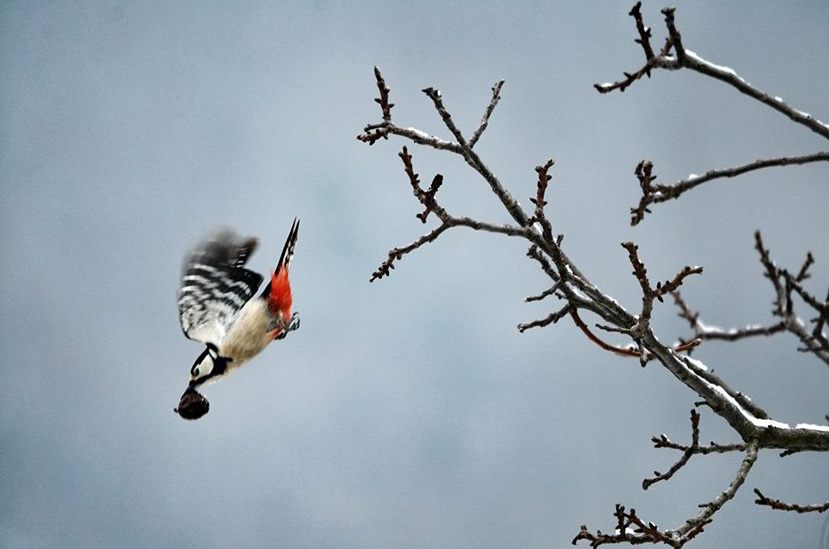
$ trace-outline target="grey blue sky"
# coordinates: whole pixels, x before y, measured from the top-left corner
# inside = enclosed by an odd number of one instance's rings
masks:
[[[676,456],[651,448],[649,437],[661,432],[685,441],[694,395],[655,364],[644,369],[593,347],[569,324],[519,335],[515,324],[546,314],[553,303],[525,305],[522,298],[545,288],[545,280],[517,241],[458,230],[401,262],[390,279],[367,283],[389,248],[409,241],[424,231],[393,140],[368,147],[354,139],[365,123],[379,120],[372,65],[383,67],[399,123],[446,135],[421,88],[438,86],[461,127],[475,127],[495,80],[506,79],[502,100],[477,151],[523,203],[534,192],[534,165],[555,156],[549,213],[571,256],[593,280],[630,309],[638,306],[637,286],[619,241],[636,240],[653,277],[669,277],[685,264],[703,264],[706,274],[688,281],[685,297],[711,323],[726,326],[768,321],[772,294],[753,251],[752,232],[759,227],[778,262],[796,267],[809,249],[818,258],[810,288],[824,293],[829,273],[827,166],[794,167],[711,184],[658,208],[637,228],[628,227],[628,208],[639,199],[633,168],[644,157],[652,159],[662,182],[767,156],[825,151],[822,139],[719,83],[688,73],[659,73],[622,94],[599,96],[592,87],[642,63],[627,2],[1,2],[0,14],[0,546],[7,548],[283,547],[324,549],[566,547],[582,523],[609,530],[614,503],[623,502],[664,527],[677,524],[725,487],[737,465],[736,455],[697,459],[669,483],[641,491],[641,478],[668,466]],[[292,275],[302,327],[232,377],[206,390],[212,412],[199,422],[184,422],[172,412],[200,347],[180,334],[175,302],[181,258],[191,244],[219,224],[262,238],[251,267],[263,272],[274,264],[294,215],[303,219]],[[829,119],[829,3],[815,2],[679,2],[677,19],[687,47],[823,120]],[[816,547],[822,517],[776,513],[753,506],[751,488],[804,503],[829,499],[827,456],[763,454],[744,488],[694,547]],[[829,409],[829,370],[783,334],[772,340],[702,347],[697,355],[781,420],[820,423]],[[414,163],[425,179],[444,173],[443,201],[454,213],[507,221],[493,196],[460,160],[415,147]],[[659,335],[667,341],[687,332],[668,303],[655,313]],[[722,422],[703,410],[703,440],[734,438]],[[643,11],[661,41],[660,3],[647,2]]]

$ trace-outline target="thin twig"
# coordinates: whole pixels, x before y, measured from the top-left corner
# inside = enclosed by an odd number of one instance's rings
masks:
[[[529,199],[535,206],[534,216],[530,219],[530,223],[536,223],[540,224],[542,237],[547,241],[553,242],[552,227],[545,213],[545,208],[548,203],[545,197],[546,191],[551,177],[549,173],[550,168],[554,165],[554,159],[549,159],[545,164],[537,166],[535,170],[538,175],[536,196]]]
[[[540,301],[554,294],[558,291],[559,287],[559,283],[555,283],[554,285],[539,294],[525,298],[525,302],[529,302]]]
[[[588,339],[603,349],[619,355],[638,358],[641,356],[638,351],[622,347],[618,347],[607,343],[594,334],[587,326],[580,317],[575,309],[569,311],[577,327],[588,337]]]
[[[816,162],[824,162],[829,161],[829,151],[822,151],[816,153],[799,156],[760,159],[736,167],[710,170],[702,175],[696,175],[677,182],[670,186],[660,185],[655,187],[654,203],[663,202],[677,197],[685,192],[711,180],[722,178],[733,178],[752,171],[773,167],[782,167],[794,165],[801,165]]]
[[[634,270],[632,274],[636,277],[642,290],[642,311],[632,334],[635,339],[646,329],[650,321],[654,300],[663,301],[664,294],[677,290],[682,284],[685,278],[693,274],[699,274],[703,273],[703,268],[698,266],[686,266],[670,280],[657,283],[656,288],[652,287],[647,275],[646,267],[638,257],[638,246],[631,242],[625,242],[620,245],[628,251],[629,259]]]
[[[735,341],[749,337],[760,336],[770,336],[785,330],[786,328],[785,323],[781,321],[771,325],[766,326],[758,325],[749,325],[742,328],[734,328],[727,330],[704,324],[700,321],[698,312],[692,312],[682,297],[679,291],[673,291],[671,294],[679,310],[678,316],[686,320],[694,332],[695,337],[704,340],[716,340]]]
[[[370,282],[384,277],[390,275],[390,271],[394,269],[394,261],[399,260],[405,255],[425,244],[433,241],[442,233],[449,228],[447,225],[443,224],[435,229],[417,239],[408,245],[393,249],[389,251],[387,260],[382,263],[370,278]]]
[[[469,141],[469,149],[473,148],[480,138],[487,127],[490,118],[500,99],[500,92],[505,82],[502,80],[497,82],[492,88],[492,97],[484,113],[481,121],[478,127],[473,134]]]
[[[700,417],[698,412],[692,408],[691,413],[692,437],[691,444],[687,447],[678,461],[671,466],[667,472],[663,473],[654,470],[654,478],[647,478],[642,481],[642,487],[645,491],[652,485],[658,482],[668,480],[677,472],[688,463],[690,459],[695,453],[695,449],[699,448],[699,423]],[[660,441],[654,438],[655,447],[660,448]]]
[[[539,327],[544,327],[556,323],[570,312],[573,306],[569,303],[560,309],[550,314],[545,318],[525,323],[519,324],[517,327],[520,332],[523,332],[529,329]]]
[[[389,102],[389,94],[390,90],[387,86],[381,74],[379,67],[375,66],[374,71],[375,76],[379,92],[379,97],[374,100],[380,105],[382,113],[383,119],[386,123],[391,121],[391,109],[394,105]]]
[[[827,339],[823,334],[823,328],[829,319],[829,313],[827,313],[825,307],[824,313],[820,315],[811,321],[815,323],[815,327],[812,334],[815,339],[820,338]],[[829,305],[829,290],[825,300],[825,304]]]
[[[755,234],[755,246],[760,256],[760,260],[764,270],[764,276],[769,279],[775,289],[775,297],[773,314],[781,318],[786,330],[798,337],[803,345],[802,350],[812,353],[829,366],[829,340],[823,335],[821,319],[829,315],[829,294],[826,301],[822,303],[802,286],[800,282],[806,278],[811,261],[810,253],[797,275],[793,276],[787,270],[778,268],[771,258],[769,250],[765,246],[761,235],[758,230]],[[806,304],[817,312],[816,328],[821,328],[809,332],[801,318],[794,312],[793,292],[797,293]]]
[[[795,279],[798,282],[802,282],[809,278],[810,278],[809,269],[814,263],[814,258],[811,251],[807,251],[807,255]]]
[[[433,212],[441,221],[441,225],[408,245],[393,249],[388,253],[388,257],[372,275],[370,282],[390,275],[390,271],[394,269],[394,262],[423,245],[433,241],[445,230],[455,227],[465,227],[482,231],[520,237],[527,237],[529,229],[507,225],[498,225],[480,221],[467,217],[454,217],[438,204],[435,196],[443,181],[443,176],[437,173],[428,190],[422,189],[418,175],[414,170],[411,155],[405,145],[399,154],[414,194],[424,207],[424,211],[416,216],[425,223],[428,215]]]
[[[628,14],[634,18],[639,37],[635,42],[641,45],[645,54],[646,61],[650,60],[654,57],[654,53],[650,43],[651,33],[651,29],[647,27],[644,23],[641,11],[641,1],[638,1],[632,8]]]
[[[757,496],[755,503],[759,505],[771,507],[772,509],[786,511],[801,513],[809,513],[811,512],[822,513],[829,510],[829,501],[822,504],[813,504],[807,505],[787,503],[777,499],[769,498],[762,494],[759,489],[754,488],[754,492]]]
[[[621,347],[607,343],[593,333],[579,315],[575,307],[570,313],[576,326],[594,343],[601,348],[615,354],[623,356],[643,359],[642,351],[625,347]],[[678,353],[687,351],[697,346],[700,342],[696,340],[683,342],[673,347],[673,351]],[[621,328],[597,324],[596,326],[606,331],[610,331],[630,335],[630,330]],[[653,354],[646,352],[644,358],[645,363],[653,358]]]
[[[666,435],[662,434],[658,437],[651,437],[655,448],[661,448],[672,449],[684,452],[691,449],[693,455],[698,455],[721,454],[735,452],[743,452],[746,448],[745,444],[740,443],[722,444],[716,443],[712,441],[707,445],[700,445],[696,447],[689,446],[673,442]]]
[[[804,302],[814,309],[820,314],[825,315],[829,310],[829,304],[820,302],[818,299],[809,292],[803,288],[799,281],[789,273],[786,271],[782,271],[781,274],[786,281],[790,284],[792,289],[802,298]]]

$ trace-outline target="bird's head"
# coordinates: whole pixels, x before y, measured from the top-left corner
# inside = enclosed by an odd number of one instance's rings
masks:
[[[198,356],[191,368],[189,385],[182,396],[179,405],[174,411],[186,419],[197,419],[209,412],[209,401],[195,389],[209,380],[215,380],[226,372],[227,359],[218,356],[218,350],[215,345],[208,344],[207,348]]]
[[[189,384],[190,388],[194,388],[204,383],[209,379],[218,374],[216,366],[219,361],[217,350],[208,346],[196,359],[190,371],[190,380]]]

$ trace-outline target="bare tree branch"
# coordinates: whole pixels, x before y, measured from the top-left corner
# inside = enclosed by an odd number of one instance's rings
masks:
[[[687,521],[685,525],[676,530],[680,536],[687,536],[693,533],[695,536],[695,530],[710,522],[714,514],[726,503],[733,498],[736,493],[745,481],[748,474],[756,461],[758,454],[758,443],[755,441],[748,441],[745,455],[734,478],[726,489],[715,498],[706,504],[701,504],[702,511],[695,517]]]
[[[461,146],[460,152],[452,151],[462,155],[474,170],[480,174],[513,217],[523,220],[519,227],[497,226],[464,218],[453,218],[437,204],[431,209],[443,222],[525,238],[531,243],[531,254],[543,258],[546,272],[552,273],[554,282],[561,280],[559,291],[577,309],[585,308],[598,315],[608,324],[624,329],[631,329],[640,350],[638,355],[643,362],[655,357],[682,382],[698,394],[746,440],[757,439],[761,447],[801,450],[829,450],[829,432],[802,424],[793,429],[784,423],[768,419],[762,409],[741,394],[728,388],[727,384],[708,370],[703,364],[678,354],[676,350],[660,343],[648,326],[641,322],[643,315],[634,318],[617,302],[596,288],[560,248],[560,238],[550,240],[528,225],[529,218],[478,156],[466,147]],[[647,299],[643,288],[643,301],[656,299],[677,286],[687,275],[699,272],[698,268],[688,267],[671,280],[652,289],[649,282]],[[446,111],[441,117],[454,135],[463,137],[443,105],[442,98],[434,89],[427,88],[429,95],[438,111]],[[435,239],[444,229],[439,228],[404,248],[396,248],[389,253],[391,260]],[[389,271],[388,260],[379,270],[375,279]],[[424,135],[421,131],[411,129],[410,135]]]
[[[688,322],[695,337],[703,341],[708,340],[735,341],[756,336],[770,336],[787,330],[799,338],[803,346],[801,350],[812,353],[829,366],[829,339],[823,334],[822,325],[819,321],[826,316],[829,309],[829,296],[826,302],[821,302],[801,286],[801,282],[809,278],[808,271],[814,260],[810,251],[807,256],[797,275],[792,275],[787,271],[776,266],[763,242],[760,232],[758,230],[755,234],[755,247],[758,251],[764,270],[764,276],[770,280],[775,292],[773,314],[782,320],[766,325],[750,325],[740,328],[725,329],[704,324],[699,317],[699,312],[692,312],[678,291],[672,291],[675,303],[679,309],[679,316]],[[815,310],[818,315],[815,320],[817,329],[809,333],[803,321],[795,312],[792,297],[793,292],[798,294],[808,306]]]
[[[721,178],[733,178],[748,172],[771,167],[779,167],[829,161],[829,151],[825,151],[807,155],[791,157],[782,157],[767,159],[762,159],[732,168],[710,170],[702,175],[692,175],[671,185],[652,185],[648,184],[657,176],[652,175],[652,162],[644,160],[637,167],[637,173],[639,177],[643,195],[638,206],[631,209],[632,218],[631,225],[636,225],[641,222],[650,205],[660,203],[679,198],[684,193],[704,183]],[[647,166],[648,185],[643,183],[643,176],[639,175],[640,168]]]
[[[826,302],[822,303],[802,287],[801,282],[808,277],[808,270],[814,260],[810,253],[797,275],[793,276],[788,271],[778,268],[771,258],[769,250],[764,245],[761,234],[758,230],[755,234],[755,246],[760,256],[760,260],[765,272],[764,276],[770,280],[775,291],[775,296],[773,314],[781,318],[786,330],[798,337],[805,350],[812,353],[829,366],[829,341],[822,331],[819,321],[816,326],[821,328],[810,333],[801,319],[794,311],[794,304],[792,298],[792,292],[796,292],[807,305],[815,310],[818,315],[817,319],[825,317],[829,311],[829,295]]]
[[[494,85],[492,89],[492,97],[485,111],[479,126],[475,131],[469,142],[469,147],[473,148],[480,138],[488,125],[489,119],[498,103],[500,99],[500,91],[505,81],[501,80]]]
[[[459,155],[488,183],[490,188],[516,222],[522,227],[529,226],[529,219],[519,204],[504,187],[499,180],[468,145],[445,141],[414,128],[403,128],[385,120],[380,123],[366,125],[363,133],[358,135],[358,139],[371,145],[378,139],[374,137],[378,130],[390,135],[398,135],[419,144],[440,150],[449,151]],[[594,298],[603,295],[598,290],[569,259],[559,247],[558,242],[545,240],[533,232],[527,237],[530,241],[544,251],[562,269],[561,274],[579,290]],[[463,137],[444,107],[439,92],[432,88],[427,88],[423,91],[432,99],[438,111],[443,110],[446,116],[441,113],[441,118],[448,118],[450,131]],[[595,300],[588,302],[587,306],[607,309],[606,313],[618,318],[627,314],[614,300]],[[380,73],[379,69],[375,71],[376,79]]]
[[[519,331],[552,325],[568,315],[591,342],[615,355],[638,358],[643,365],[654,359],[730,425],[743,443],[699,445],[698,413],[692,412],[692,435],[690,445],[673,444],[666,436],[652,439],[656,447],[682,451],[682,457],[665,473],[655,472],[655,478],[645,480],[644,487],[670,478],[694,456],[739,451],[746,455],[729,486],[677,529],[661,530],[620,505],[616,509],[617,527],[613,534],[592,533],[584,527],[573,541],[586,540],[594,547],[608,543],[661,543],[678,548],[696,537],[724,504],[734,497],[754,464],[760,449],[783,450],[784,454],[806,451],[829,451],[829,427],[804,423],[791,425],[771,418],[760,405],[730,386],[703,363],[683,354],[704,339],[733,339],[788,330],[799,335],[804,345],[820,345],[828,308],[802,285],[814,260],[810,253],[796,276],[775,266],[758,232],[755,240],[764,270],[775,290],[774,313],[781,321],[768,327],[750,327],[733,333],[710,329],[683,302],[677,290],[689,275],[702,273],[702,267],[686,266],[671,279],[652,285],[634,242],[623,243],[643,297],[640,315],[630,314],[621,304],[595,286],[562,249],[563,235],[554,235],[545,211],[552,159],[536,168],[537,184],[530,217],[473,149],[500,97],[501,81],[493,89],[492,100],[472,140],[467,141],[445,106],[440,92],[430,87],[424,90],[454,141],[445,141],[414,128],[395,125],[383,107],[384,96],[388,105],[388,86],[376,70],[383,122],[368,125],[357,139],[372,144],[382,137],[393,135],[430,148],[459,155],[485,182],[517,225],[497,225],[468,217],[454,216],[441,206],[438,196],[444,178],[437,174],[428,189],[423,189],[406,146],[400,154],[411,189],[424,210],[417,216],[424,224],[433,213],[441,224],[405,247],[391,249],[387,259],[372,276],[372,280],[388,275],[395,260],[435,239],[449,228],[463,227],[521,238],[529,245],[528,256],[536,261],[551,282],[551,287],[526,301],[538,301],[553,294],[566,303],[544,318],[519,325]],[[670,292],[697,337],[670,347],[660,342],[649,323],[655,302],[660,302]],[[665,68],[666,59],[679,66],[679,59],[694,59],[694,54],[684,48],[671,11],[665,13],[670,38],[657,56],[649,45],[650,32],[641,20],[638,5],[631,11],[637,23],[637,31],[650,68]],[[631,337],[634,346],[621,347],[608,343],[594,333],[580,317],[581,310],[598,315],[601,329]],[[794,313],[793,294],[816,312],[816,335],[809,334]],[[644,194],[658,192],[650,162],[641,162],[636,171]],[[675,47],[677,57],[668,57],[670,48]],[[645,203],[638,215],[648,210]]]
[[[510,236],[526,236],[528,229],[505,225],[499,225],[478,221],[468,217],[456,217],[452,216],[436,202],[435,196],[443,181],[443,176],[437,173],[428,190],[423,190],[420,185],[419,175],[414,172],[412,157],[405,146],[399,155],[404,165],[404,170],[408,177],[415,196],[426,209],[415,217],[425,223],[429,213],[434,212],[441,222],[440,226],[419,238],[410,244],[399,248],[394,248],[388,253],[388,257],[372,275],[369,282],[388,276],[394,267],[394,261],[399,259],[423,245],[433,241],[446,230],[453,227],[466,227],[477,230],[502,234]]]

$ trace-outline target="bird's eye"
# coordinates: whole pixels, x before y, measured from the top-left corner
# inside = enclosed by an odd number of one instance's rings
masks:
[[[194,367],[192,372],[193,376],[198,377],[200,372],[198,367]]]

